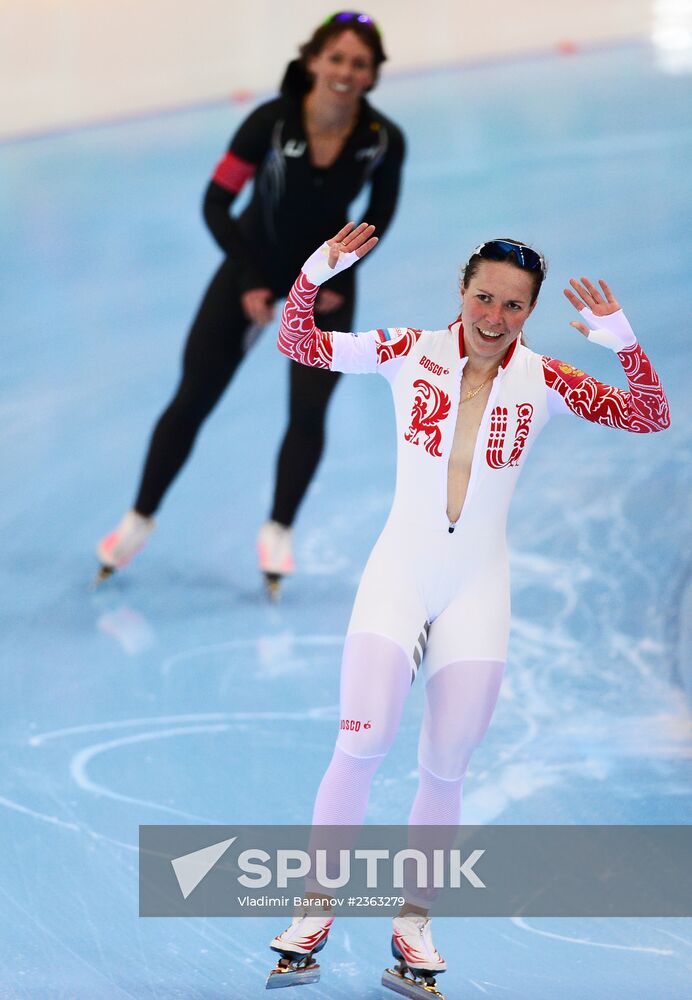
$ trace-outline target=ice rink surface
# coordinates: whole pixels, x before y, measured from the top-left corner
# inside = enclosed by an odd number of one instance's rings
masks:
[[[186,327],[219,255],[200,222],[199,204],[208,173],[249,105],[212,108],[0,146],[0,219],[2,235],[2,707],[0,996],[5,1000],[213,1000],[259,996],[273,959],[266,945],[286,920],[143,920],[137,916],[137,839],[139,823],[306,823],[336,732],[340,648],[359,574],[387,513],[393,482],[394,428],[386,384],[374,377],[344,379],[330,414],[328,452],[296,525],[297,572],[278,607],[266,603],[255,568],[253,539],[268,510],[273,465],[286,407],[286,366],[268,329],[203,431],[192,459],[162,507],[158,531],[133,566],[92,594],[93,545],[131,502],[151,424],[172,392]],[[692,823],[692,721],[682,689],[690,571],[690,290],[692,76],[661,73],[649,47],[635,45],[384,80],[373,98],[409,135],[403,203],[394,226],[360,276],[358,329],[389,325],[442,327],[456,317],[458,268],[476,243],[499,234],[533,242],[549,257],[550,277],[527,328],[529,345],[623,386],[616,359],[577,335],[561,288],[572,274],[609,279],[660,374],[671,401],[673,425],[664,435],[628,435],[566,418],[552,421],[530,458],[510,516],[514,621],[507,678],[489,735],[472,762],[465,790],[464,821],[511,823]],[[435,941],[451,967],[439,984],[448,998],[515,1000],[683,1000],[692,996],[692,920],[438,920]],[[322,982],[299,992],[304,999],[381,998],[380,975],[389,958],[389,924],[364,918],[337,922],[324,955]],[[405,822],[414,792],[422,688],[414,688],[397,742],[375,779],[369,822]]]

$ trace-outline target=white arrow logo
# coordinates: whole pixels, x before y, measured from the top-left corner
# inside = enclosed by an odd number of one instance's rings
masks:
[[[230,846],[238,838],[234,837],[171,860],[172,865],[180,888],[184,898],[186,899],[214,866]]]

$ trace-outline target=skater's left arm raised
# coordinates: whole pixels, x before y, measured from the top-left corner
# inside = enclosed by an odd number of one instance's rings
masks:
[[[581,316],[571,323],[588,340],[616,352],[627,377],[629,392],[603,383],[568,364],[546,356],[542,358],[550,413],[572,413],[588,421],[637,433],[646,433],[664,430],[670,425],[669,405],[659,377],[640,345],[626,317],[607,282],[600,280],[600,290],[586,278],[572,278],[564,294]]]
[[[315,300],[322,284],[366,255],[379,242],[374,233],[375,227],[364,222],[357,226],[350,222],[308,258],[288,296],[282,314],[277,343],[280,351],[296,362],[313,367],[351,373],[376,372],[383,361],[392,358],[392,340],[399,340],[405,354],[410,340],[407,330],[374,330],[356,334],[348,332],[324,331],[315,326],[313,311]]]

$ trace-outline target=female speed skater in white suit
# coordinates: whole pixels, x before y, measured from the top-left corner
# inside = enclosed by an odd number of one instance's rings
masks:
[[[374,226],[349,224],[310,257],[287,298],[279,333],[279,349],[296,362],[340,372],[380,372],[391,385],[396,414],[398,456],[395,494],[389,517],[368,561],[356,597],[342,658],[340,727],[334,753],[317,792],[312,826],[362,823],[372,780],[394,739],[407,693],[421,663],[426,683],[426,701],[419,745],[419,784],[408,821],[415,826],[459,824],[463,775],[492,718],[505,667],[510,620],[509,577],[504,527],[513,490],[534,441],[551,416],[570,413],[594,423],[638,433],[660,431],[670,424],[668,404],[661,383],[606,282],[572,279],[564,294],[581,316],[571,324],[591,341],[616,353],[628,381],[628,392],[606,385],[570,365],[530,351],[522,342],[522,328],[535,306],[546,269],[542,254],[510,239],[491,240],[476,248],[466,265],[461,286],[462,314],[445,331],[398,328],[358,333],[323,332],[314,325],[313,304],[323,281],[359,260],[375,245]],[[409,901],[394,922],[392,949],[401,966],[434,988],[433,976],[447,967],[432,942],[427,908]],[[326,912],[298,918],[271,943],[294,982],[326,941],[333,916]],[[421,986],[405,981],[409,995],[423,995]],[[277,969],[269,981],[280,980],[287,974]]]

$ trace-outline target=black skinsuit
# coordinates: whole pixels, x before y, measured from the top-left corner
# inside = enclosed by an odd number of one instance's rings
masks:
[[[366,183],[370,182],[370,199],[364,217],[382,237],[395,211],[405,144],[400,129],[363,99],[358,119],[337,160],[328,168],[312,167],[302,119],[303,89],[291,86],[290,66],[279,97],[256,108],[238,129],[205,194],[203,217],[226,257],[209,284],[190,331],[184,352],[182,378],[173,398],[157,422],[149,446],[135,507],[142,515],[152,515],[190,453],[200,426],[219,400],[252,341],[252,325],[241,308],[241,293],[256,288],[270,288],[275,298],[285,297],[309,253],[346,224],[348,206]],[[278,457],[272,519],[290,526],[318,464],[323,449],[326,408],[339,375],[291,363],[289,424]],[[354,271],[348,270],[334,277],[329,287],[344,296],[344,303],[335,311],[315,315],[323,329],[351,330],[355,299]],[[237,219],[228,212],[241,185],[229,183],[224,163],[236,164],[254,177],[252,199]]]

